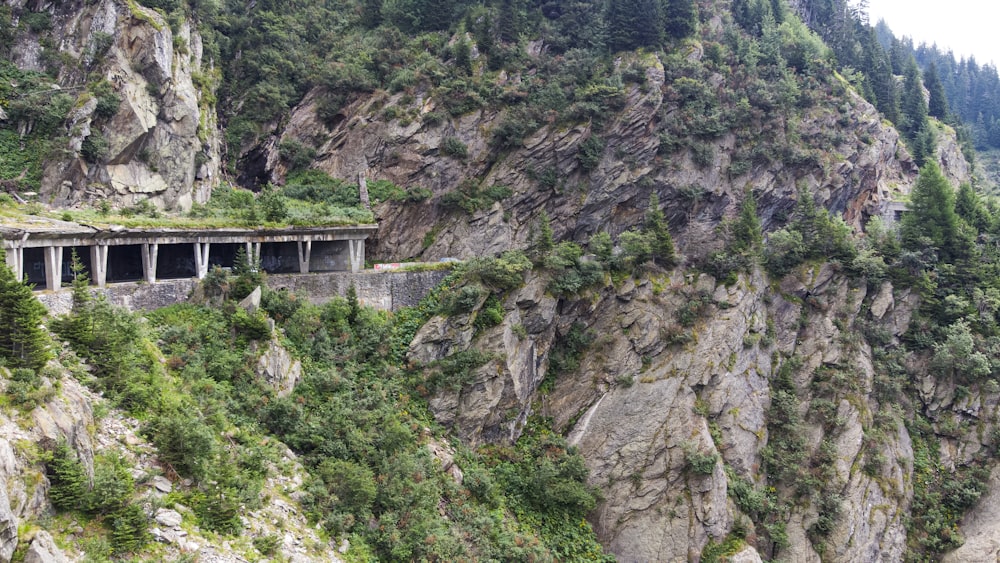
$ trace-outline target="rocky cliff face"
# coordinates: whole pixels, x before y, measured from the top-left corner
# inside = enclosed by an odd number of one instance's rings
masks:
[[[381,227],[375,250],[379,258],[431,258],[487,255],[525,245],[542,209],[548,213],[558,236],[582,242],[601,229],[615,235],[640,221],[651,193],[656,192],[667,213],[675,239],[684,253],[699,257],[716,245],[715,227],[725,218],[733,216],[747,189],[755,192],[766,228],[781,226],[800,186],[809,189],[825,207],[840,213],[857,228],[895,194],[907,192],[916,170],[895,130],[884,123],[875,109],[855,94],[845,93],[840,105],[818,104],[794,119],[773,112],[747,132],[755,141],[727,132],[699,147],[674,149],[659,132],[663,122],[673,119],[683,102],[678,91],[684,84],[664,62],[652,56],[636,60],[619,60],[618,65],[641,65],[645,82],[624,85],[623,107],[598,128],[591,121],[574,125],[544,124],[512,149],[498,150],[490,138],[508,114],[487,108],[453,118],[425,120],[425,115],[441,115],[433,93],[366,96],[345,107],[331,125],[315,115],[322,90],[313,91],[293,113],[279,140],[307,143],[320,139],[316,167],[335,177],[355,179],[359,173],[392,181],[403,187],[425,187],[438,196],[456,190],[465,179],[476,178],[483,186],[503,185],[514,192],[500,204],[468,215],[447,210],[436,197],[419,204],[388,202],[377,209]],[[762,137],[775,148],[800,143],[806,150],[798,155],[768,161],[748,155],[750,145]],[[275,139],[268,145],[261,162],[275,181],[281,182],[284,174]],[[600,137],[603,150],[584,166],[581,146],[592,137]],[[456,139],[468,148],[464,159],[444,154],[443,145]],[[722,74],[709,75],[709,86],[722,91],[733,87]],[[496,88],[512,87],[526,77],[503,75]],[[696,64],[704,54],[696,48],[687,57]],[[399,112],[378,111],[386,107],[399,107]]]
[[[151,539],[162,544],[159,554],[172,561],[185,556],[218,563],[240,563],[257,554],[248,542],[220,541],[218,535],[200,531],[191,508],[173,503],[164,508],[166,494],[190,487],[190,481],[164,477],[171,474],[170,467],[159,460],[155,448],[140,435],[140,423],[109,406],[107,401],[85,388],[56,362],[51,362],[40,390],[41,403],[29,409],[6,406],[0,420],[0,561],[9,563],[16,549],[28,561],[84,561],[85,551],[93,556],[94,545],[83,545],[93,539],[94,530],[81,527],[81,514],[55,520],[49,497],[50,480],[43,462],[44,452],[62,441],[69,445],[92,483],[95,475],[95,456],[117,455],[125,462],[138,488],[137,501],[149,519]],[[286,450],[279,466],[270,464],[263,492],[270,500],[254,510],[246,510],[240,515],[246,538],[268,537],[274,540],[274,554],[299,563],[314,561],[339,561],[337,546],[327,545],[308,524],[297,499],[288,495],[302,488],[306,473],[291,451]],[[0,383],[9,394],[12,373],[0,367]],[[271,355],[289,354],[276,343],[268,348]],[[53,540],[53,536],[60,538],[61,550]]]
[[[58,71],[57,86],[77,99],[66,123],[67,136],[61,157],[47,159],[41,185],[42,199],[63,206],[104,199],[125,207],[145,200],[165,209],[188,209],[193,202],[205,202],[218,178],[220,137],[215,122],[214,100],[215,62],[204,55],[201,35],[186,21],[169,23],[162,14],[129,1],[31,3],[8,0],[16,21],[29,15],[46,14],[50,25],[35,32],[29,28],[18,33],[11,50],[13,62],[23,70]],[[87,85],[96,81],[107,81],[118,107],[98,107],[100,100],[88,92]],[[80,153],[88,139],[102,148],[85,155]]]
[[[611,551],[626,560],[696,560],[709,541],[720,542],[736,528],[765,524],[732,492],[736,481],[762,492],[768,485],[762,469],[774,443],[803,438],[800,462],[811,472],[826,471],[824,490],[771,490],[770,510],[786,510],[787,542],[780,546],[762,540],[768,558],[819,562],[818,544],[826,545],[823,561],[900,560],[906,546],[904,519],[912,494],[910,440],[898,416],[888,421],[878,395],[873,355],[860,330],[875,327],[897,338],[906,327],[917,299],[908,292],[895,292],[889,283],[873,287],[846,279],[829,266],[801,270],[774,289],[757,273],[727,287],[706,276],[663,275],[602,289],[578,301],[560,301],[545,295],[537,278],[507,299],[505,324],[473,338],[473,329],[463,317],[430,322],[410,347],[413,360],[431,361],[474,343],[501,358],[479,369],[475,382],[456,393],[440,393],[430,403],[438,418],[470,442],[512,440],[532,411],[552,418],[587,459],[592,481],[606,496],[593,515],[594,528]],[[577,322],[595,338],[573,373],[547,374],[552,351]],[[804,436],[785,436],[773,424],[777,373],[784,367],[791,379],[795,413],[804,421]],[[821,542],[809,541],[822,514],[822,493],[843,499],[841,515]],[[867,437],[878,428],[883,436],[878,467],[868,462],[876,453]],[[537,391],[551,377],[549,392]]]

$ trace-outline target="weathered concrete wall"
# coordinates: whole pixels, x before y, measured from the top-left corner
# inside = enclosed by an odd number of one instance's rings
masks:
[[[384,310],[397,310],[403,307],[416,305],[434,287],[440,283],[449,272],[448,270],[418,272],[398,271],[385,272],[365,271],[355,274],[342,272],[309,274],[303,275],[280,274],[268,275],[268,286],[274,289],[285,288],[316,303],[327,302],[332,296],[344,296],[351,284],[355,285],[359,301],[363,304]]]
[[[448,274],[448,270],[418,272],[398,271],[364,271],[356,274],[345,272],[298,274],[275,274],[267,276],[267,286],[275,289],[286,288],[314,303],[324,303],[336,296],[344,296],[352,283],[354,283],[360,303],[384,310],[397,310],[404,307],[415,305]],[[162,280],[153,284],[139,283],[121,283],[93,289],[94,295],[103,294],[113,304],[132,310],[151,310],[187,300],[200,281],[193,279]],[[54,292],[39,292],[35,294],[53,316],[70,312],[72,300],[70,288],[64,288]]]

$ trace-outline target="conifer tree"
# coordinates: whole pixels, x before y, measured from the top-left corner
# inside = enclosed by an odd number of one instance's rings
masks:
[[[90,279],[74,249],[71,260],[71,270],[74,275],[72,283],[72,303],[71,314],[53,327],[55,331],[77,349],[87,349],[91,347],[95,338],[94,334],[95,316],[93,308],[94,299],[90,291]]]
[[[606,17],[608,24],[608,46],[612,52],[631,50],[642,47],[655,47],[660,44],[662,37],[662,7],[659,0],[610,0]]]
[[[916,62],[911,55],[907,64],[901,101],[901,118],[899,126],[908,142],[915,162],[922,167],[924,161],[934,152],[934,134],[928,123],[928,110],[923,91],[923,85]]]
[[[929,244],[938,249],[942,260],[950,262],[954,256],[959,233],[959,220],[955,210],[955,195],[935,162],[929,161],[921,169],[918,180],[912,191],[906,213],[903,217],[900,233],[903,246],[909,250],[923,250]]]
[[[0,250],[0,326],[5,327],[0,332],[0,357],[7,359],[11,367],[23,367],[38,370],[52,357],[49,348],[49,341],[41,325],[46,309],[34,296],[30,285],[25,282],[18,281],[6,263],[4,251]]]
[[[938,75],[936,64],[932,61],[928,67],[924,77],[925,85],[929,92],[928,112],[930,116],[943,120],[947,117],[947,102],[943,86]]]
[[[956,197],[955,210],[957,214],[979,233],[988,232],[991,228],[991,220],[989,214],[978,195],[973,189],[970,184],[966,182],[961,184]]]
[[[664,2],[662,9],[664,22],[664,28],[668,36],[673,39],[681,39],[691,35],[697,30],[697,9],[693,0],[668,0]]]
[[[665,267],[671,267],[677,264],[673,243],[663,211],[660,209],[658,195],[654,192],[650,196],[648,209],[645,216],[644,231],[651,236],[651,246],[652,256],[655,262]]]
[[[750,192],[745,198],[738,217],[732,229],[733,240],[732,245],[732,252],[739,253],[756,252],[762,244],[762,227],[757,212],[755,197]]]
[[[88,480],[82,464],[77,460],[73,451],[65,441],[60,441],[51,453],[51,460],[46,463],[46,472],[50,484],[49,491],[49,498],[53,506],[60,510],[83,510],[83,501],[88,489]]]

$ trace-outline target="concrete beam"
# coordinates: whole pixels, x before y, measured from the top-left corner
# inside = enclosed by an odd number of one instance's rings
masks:
[[[59,246],[48,246],[44,250],[46,285],[47,289],[51,291],[58,290],[61,286],[63,251],[63,247]]]
[[[359,272],[364,266],[364,242],[363,238],[358,240],[348,240],[350,267],[352,272],[355,273]]]
[[[200,243],[197,242],[193,243],[195,256],[195,263],[197,276],[199,279],[203,279],[207,276],[209,264],[209,260],[210,242]]]
[[[314,241],[332,241],[368,238],[377,231],[377,225],[359,225],[347,227],[307,227],[267,230],[235,228],[225,229],[195,229],[189,230],[167,229],[143,229],[120,231],[98,231],[82,233],[74,231],[62,232],[38,231],[20,234],[15,238],[8,235],[0,224],[0,233],[5,247],[14,245],[20,238],[23,248],[43,248],[56,245],[66,247],[100,244],[109,246],[151,244],[182,244],[210,242],[215,243],[276,242],[294,242],[308,238]]]
[[[107,279],[109,246],[105,245],[95,245],[90,247],[91,256],[92,282],[98,287],[105,287]]]
[[[298,247],[300,273],[309,273],[309,265],[312,247],[312,239],[306,239],[305,241],[301,240],[297,241]]]
[[[158,248],[158,244],[155,243],[151,244],[145,244],[141,245],[142,263],[144,276],[144,280],[148,283],[155,283],[156,279],[156,272]]]

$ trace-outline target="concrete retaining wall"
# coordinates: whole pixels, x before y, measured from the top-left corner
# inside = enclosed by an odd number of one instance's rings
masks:
[[[365,271],[357,273],[341,272],[298,274],[275,274],[267,276],[267,285],[274,289],[286,288],[314,303],[323,304],[336,296],[344,296],[353,282],[360,302],[378,309],[394,311],[404,307],[415,305],[448,275],[448,269],[418,272],[398,271]],[[141,283],[128,283],[112,284],[105,288],[93,288],[94,295],[103,294],[113,304],[132,310],[151,310],[187,300],[200,282],[196,279],[160,280],[153,284]],[[70,311],[72,303],[71,289],[64,288],[57,291],[36,292],[36,296],[49,310],[52,315],[66,314]]]

